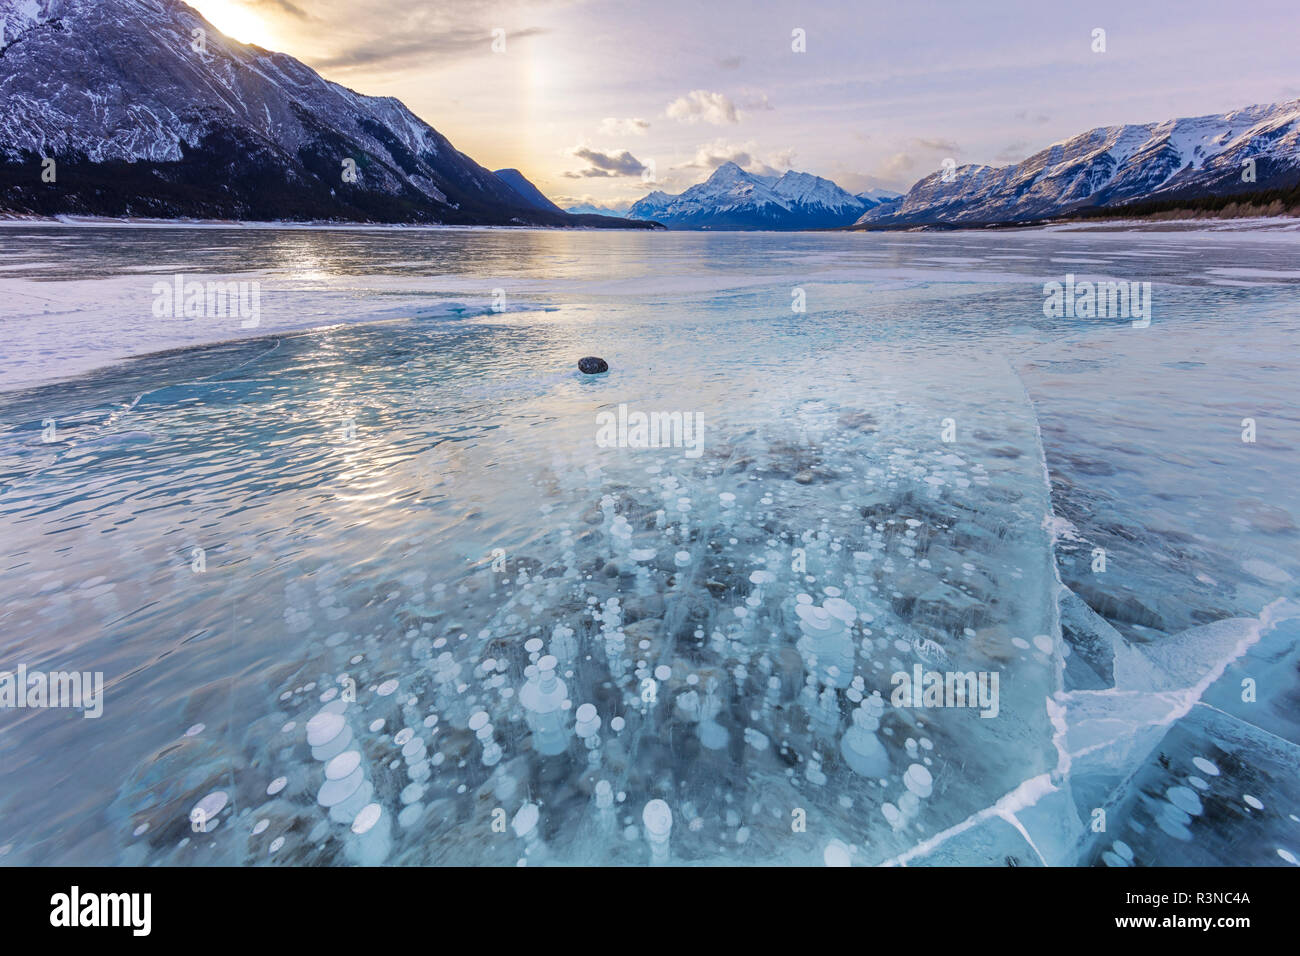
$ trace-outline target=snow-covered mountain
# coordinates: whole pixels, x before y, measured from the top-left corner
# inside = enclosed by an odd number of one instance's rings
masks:
[[[674,229],[707,229],[728,230],[751,229],[785,230],[833,227],[852,223],[876,203],[869,204],[824,178],[791,170],[779,176],[768,176],[747,172],[732,161],[721,165],[703,182],[690,187],[677,196],[656,190],[633,204],[628,213],[630,218],[656,221]]]
[[[1159,123],[1098,128],[1050,146],[1018,164],[1001,167],[974,165],[958,167],[946,180],[939,170],[916,183],[900,202],[871,209],[858,221],[864,225],[944,223],[968,224],[1019,221],[1062,215],[1090,206],[1115,206],[1143,200],[1183,199],[1294,186],[1300,178],[1300,99],[1288,103],[1252,106],[1225,114],[1169,120]],[[1253,180],[1242,177],[1254,159]]]
[[[578,215],[598,215],[623,218],[627,215],[626,211],[593,204],[582,204],[566,207],[565,211],[571,214]]]
[[[855,194],[858,199],[872,206],[901,199],[903,194],[896,191],[880,188],[874,188]]]
[[[84,213],[121,216],[565,225],[631,225],[596,217],[574,218],[560,211],[534,208],[497,176],[471,160],[394,98],[365,96],[325,79],[294,58],[228,39],[180,0],[0,0],[0,211],[49,214]],[[46,156],[55,160],[53,182],[42,176]]]

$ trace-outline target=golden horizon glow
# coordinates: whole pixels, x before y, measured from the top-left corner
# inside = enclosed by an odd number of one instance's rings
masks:
[[[271,50],[276,50],[277,37],[264,18],[236,0],[191,0],[191,4],[198,10],[207,21],[228,37],[244,44],[253,44]]]

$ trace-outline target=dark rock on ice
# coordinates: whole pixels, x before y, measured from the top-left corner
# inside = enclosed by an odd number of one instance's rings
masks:
[[[600,358],[592,356],[588,356],[580,359],[578,363],[579,369],[582,373],[592,375],[607,372],[609,368],[608,363],[604,360]]]

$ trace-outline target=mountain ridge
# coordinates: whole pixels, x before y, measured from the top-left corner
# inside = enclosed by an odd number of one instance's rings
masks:
[[[1276,104],[1251,105],[1228,113],[1095,128],[1052,144],[1020,162],[1000,167],[970,164],[945,173],[937,171],[916,182],[899,203],[866,211],[854,226],[969,225],[1022,222],[1081,213],[1087,210],[1180,198],[1196,199],[1290,187],[1300,181],[1300,99]],[[1253,160],[1253,179],[1246,179],[1247,160]]]

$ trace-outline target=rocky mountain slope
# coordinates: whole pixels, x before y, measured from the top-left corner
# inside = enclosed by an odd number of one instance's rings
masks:
[[[0,212],[255,220],[317,220],[516,225],[640,226],[608,217],[579,217],[531,205],[512,187],[462,153],[394,98],[365,96],[325,79],[296,59],[228,39],[180,0],[0,0]]]

